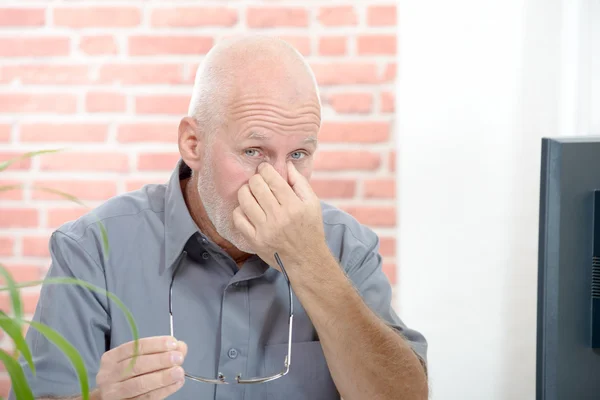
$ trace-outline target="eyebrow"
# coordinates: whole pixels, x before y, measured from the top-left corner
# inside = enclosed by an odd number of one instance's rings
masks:
[[[272,136],[263,133],[257,132],[251,132],[249,136],[245,139],[265,140],[267,140]],[[318,141],[317,137],[313,136],[308,136],[310,137],[305,138],[303,142],[305,143],[312,144],[316,145]]]

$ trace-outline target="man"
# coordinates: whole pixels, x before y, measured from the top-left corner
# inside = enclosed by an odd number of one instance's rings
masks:
[[[263,36],[225,41],[211,50],[198,70],[188,115],[179,124],[178,143],[181,158],[167,185],[152,185],[110,199],[90,214],[64,225],[53,234],[50,243],[52,263],[48,276],[73,276],[115,293],[132,312],[140,332],[141,352],[134,369],[124,374],[133,353],[131,330],[121,312],[103,295],[82,288],[44,285],[34,318],[55,328],[80,350],[89,372],[94,399],[247,399],[370,399],[427,399],[426,343],[422,335],[405,327],[391,307],[391,288],[381,268],[378,236],[344,212],[319,201],[309,184],[321,120],[321,106],[315,78],[300,54],[284,42]],[[77,376],[64,355],[31,328],[26,335],[36,361],[36,378],[26,369],[36,398],[76,397],[80,391]],[[293,290],[294,312],[289,373],[267,383],[238,384],[236,378],[268,377],[287,369],[289,306],[288,278]],[[103,249],[97,218],[106,226],[109,243],[108,255]],[[214,382],[193,380],[194,375]]]

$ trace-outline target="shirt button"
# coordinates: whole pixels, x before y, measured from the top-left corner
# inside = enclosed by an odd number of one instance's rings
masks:
[[[232,359],[233,359],[237,358],[238,354],[239,354],[237,350],[233,348],[228,351],[228,357]]]
[[[206,245],[207,243],[208,245],[208,240],[204,237],[203,236],[201,240],[202,242],[202,243]]]
[[[206,260],[209,258],[209,253],[207,252],[203,252],[202,254],[202,258]]]

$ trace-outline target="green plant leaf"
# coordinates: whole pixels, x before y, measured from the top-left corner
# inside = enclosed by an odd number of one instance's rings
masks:
[[[22,185],[4,185],[0,186],[0,192],[14,190],[22,187]]]
[[[68,357],[74,368],[78,376],[80,384],[82,400],[89,400],[89,384],[87,372],[83,359],[75,347],[60,334],[58,332],[46,325],[35,321],[24,321],[44,335],[48,340],[54,344]]]
[[[34,396],[28,383],[26,377],[20,364],[6,352],[0,349],[0,360],[8,372],[11,380],[12,389],[15,394],[17,399],[21,400],[34,400]]]
[[[108,259],[110,250],[109,248],[108,235],[105,227],[100,220],[98,221],[101,232],[103,245],[104,251],[105,259]]]
[[[139,332],[132,314],[122,301],[114,294],[80,279],[64,277],[57,277],[55,278],[49,278],[39,281],[23,282],[16,285],[17,288],[37,286],[41,284],[68,284],[81,286],[96,292],[102,293],[115,303],[124,314],[130,326],[134,343],[134,353],[129,365],[126,370],[126,373],[129,373],[137,360],[139,353]],[[0,292],[8,290],[8,288],[0,287]]]
[[[7,286],[6,290],[9,290],[13,311],[16,318],[20,321],[23,317],[23,312],[21,300],[17,286],[16,282],[8,270],[0,263],[0,275],[3,276]]]
[[[25,153],[21,155],[5,161],[1,162],[0,163],[0,171],[2,171],[9,167],[12,164],[18,161],[26,158],[30,158],[37,155],[41,154],[52,153],[58,152],[64,150],[62,149],[50,149],[48,150],[42,150],[30,152]]]
[[[10,336],[14,343],[17,350],[22,354],[24,358],[27,362],[31,370],[33,375],[35,376],[35,368],[30,350],[24,338],[21,326],[22,321],[17,322],[16,318],[10,318],[7,314],[0,310],[0,327]]]
[[[76,203],[85,207],[87,207],[83,202],[76,197],[74,196],[59,190],[51,188],[39,186],[33,186],[32,188],[51,193],[56,194],[66,199]]]

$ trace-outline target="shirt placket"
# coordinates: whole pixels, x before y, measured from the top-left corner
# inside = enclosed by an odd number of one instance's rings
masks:
[[[239,399],[243,398],[244,385],[238,385],[235,381],[236,376],[241,373],[243,378],[246,371],[249,350],[248,346],[250,335],[250,314],[248,298],[248,286],[246,281],[231,282],[225,289],[222,302],[221,337],[221,346],[219,355],[218,372],[223,373],[230,385],[217,385],[216,400]]]

